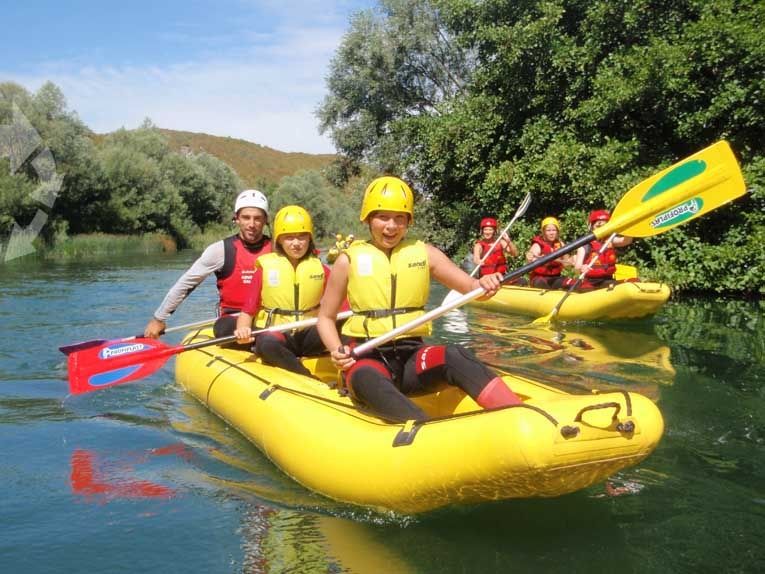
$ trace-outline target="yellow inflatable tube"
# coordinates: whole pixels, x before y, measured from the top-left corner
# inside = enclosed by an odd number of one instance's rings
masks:
[[[639,463],[656,447],[663,432],[663,420],[657,407],[646,397],[631,392],[571,396],[533,380],[507,375],[504,380],[524,399],[524,404],[485,412],[458,389],[446,386],[415,400],[435,419],[422,424],[388,422],[364,410],[324,382],[263,365],[250,353],[211,346],[178,355],[175,377],[192,395],[244,435],[284,472],[309,489],[341,502],[403,513],[419,513],[448,505],[514,498],[559,496],[595,484],[621,469]],[[336,378],[327,359],[311,359],[304,363],[326,382]],[[187,342],[211,338],[210,331],[188,336]]]
[[[629,282],[587,292],[574,292],[565,300],[557,315],[559,321],[575,320],[597,320],[638,318],[655,314],[666,302],[670,295],[670,288],[663,283],[640,282]],[[500,312],[537,317],[547,316],[564,296],[566,290],[545,290],[536,288],[509,285],[503,286],[493,298],[483,301],[472,300],[468,305]]]

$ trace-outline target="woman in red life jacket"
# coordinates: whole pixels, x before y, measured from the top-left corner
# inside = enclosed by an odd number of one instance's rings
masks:
[[[527,252],[526,259],[530,263],[551,253],[565,245],[560,238],[560,222],[554,217],[547,217],[542,220],[541,227],[541,234],[532,238],[532,244]],[[563,286],[566,279],[561,275],[564,266],[572,266],[572,261],[565,255],[535,269],[530,274],[530,286],[543,289],[559,289]]]
[[[235,334],[240,345],[252,342],[252,327],[254,318],[256,328],[261,329],[280,324],[297,321],[316,316],[329,274],[329,268],[317,258],[313,240],[313,225],[311,217],[305,209],[294,204],[283,208],[276,214],[273,227],[274,239],[274,252],[257,258],[249,296],[237,320]],[[312,376],[299,360],[299,356],[315,356],[326,352],[315,326],[290,333],[270,332],[257,335],[253,349],[265,363],[308,376]]]
[[[473,250],[473,265],[480,265],[479,276],[495,273],[507,274],[508,269],[506,256],[514,257],[518,256],[518,249],[507,234],[503,234],[498,243],[496,235],[498,226],[496,218],[486,217],[481,220],[480,225],[481,236],[475,244]],[[519,278],[509,283],[516,284],[526,284],[525,279]]]
[[[633,238],[617,235],[606,250],[601,254],[585,275],[578,291],[586,291],[610,286],[618,283],[614,278],[617,259],[616,248],[626,246],[632,243]],[[603,245],[604,241],[594,240],[587,245],[579,248],[576,253],[574,267],[579,274],[593,261]],[[588,219],[591,232],[606,224],[610,219],[610,212],[606,210],[595,210],[590,213]]]

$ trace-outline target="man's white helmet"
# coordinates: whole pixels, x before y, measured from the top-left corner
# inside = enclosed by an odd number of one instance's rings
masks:
[[[235,204],[235,214],[237,214],[241,208],[253,207],[262,209],[268,218],[269,212],[269,207],[267,197],[261,192],[254,189],[249,189],[241,192],[237,197]]]

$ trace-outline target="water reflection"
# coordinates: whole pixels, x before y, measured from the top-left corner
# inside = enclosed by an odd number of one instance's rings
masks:
[[[183,444],[173,444],[147,451],[122,454],[112,453],[100,454],[87,449],[76,449],[72,452],[70,462],[70,484],[72,492],[87,499],[103,503],[115,499],[156,498],[170,498],[176,495],[176,490],[170,487],[154,481],[138,478],[137,473],[144,473],[151,470],[153,458],[164,456],[178,456],[187,460],[192,455]]]
[[[657,326],[657,333],[665,340],[671,342],[676,364],[688,367],[692,366],[697,372],[735,386],[742,392],[762,395],[765,381],[765,302],[697,300],[690,304],[670,303],[663,313],[662,320]]]
[[[471,309],[472,341],[471,345],[481,359],[494,367],[554,384],[568,392],[589,392],[594,389],[605,390],[627,390],[641,393],[655,400],[659,398],[661,387],[674,383],[676,372],[671,360],[671,350],[656,333],[652,322],[638,322],[624,326],[610,326],[569,323],[560,330],[536,326],[524,321],[520,324],[508,321],[504,316],[479,309]]]
[[[244,553],[242,570],[248,572],[339,572],[359,574],[434,572],[504,572],[542,569],[546,572],[570,572],[572,547],[579,556],[596,556],[604,563],[615,563],[626,551],[626,537],[613,521],[606,499],[594,502],[592,498],[574,495],[555,500],[513,501],[436,513],[422,518],[403,528],[398,524],[365,522],[323,514],[314,514],[288,509],[250,505],[244,513],[241,530]],[[598,571],[591,563],[587,569]],[[565,517],[577,517],[572,522]]]

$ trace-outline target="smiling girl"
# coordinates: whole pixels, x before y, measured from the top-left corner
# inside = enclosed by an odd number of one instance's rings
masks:
[[[464,293],[482,287],[490,297],[501,286],[499,273],[488,274],[478,279],[471,278],[435,247],[418,240],[405,239],[413,217],[413,195],[409,186],[399,178],[386,176],[373,180],[366,189],[359,219],[368,225],[370,240],[353,242],[335,261],[319,313],[319,332],[336,366],[344,372],[344,384],[354,398],[390,421],[426,420],[428,415],[406,396],[443,381],[461,388],[483,407],[493,408],[517,404],[521,401],[499,377],[476,359],[470,351],[458,345],[429,345],[421,338],[431,333],[430,323],[418,327],[360,357],[355,357],[350,350],[359,343],[386,333],[422,315],[428,299],[431,277],[451,289]],[[336,325],[336,316],[347,295],[353,314],[343,326],[341,336]]]
[[[273,227],[275,247],[273,253],[262,256],[257,260],[250,296],[238,318],[235,333],[238,343],[243,344],[253,341],[252,331],[253,317],[255,326],[259,329],[316,316],[329,273],[328,269],[315,254],[312,219],[306,210],[296,205],[283,207],[276,215]],[[255,339],[254,350],[266,364],[277,366],[303,375],[312,376],[309,370],[302,365],[298,357],[319,355],[326,352],[315,326],[307,329],[290,333],[259,333]]]

